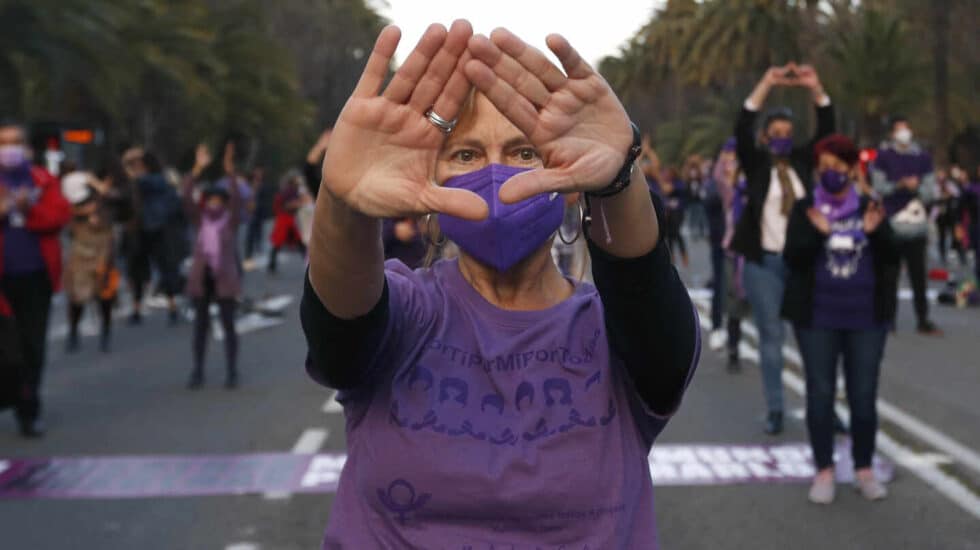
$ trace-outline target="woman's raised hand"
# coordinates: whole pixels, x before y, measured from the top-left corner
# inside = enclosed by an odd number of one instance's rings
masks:
[[[195,158],[192,170],[192,175],[196,178],[200,176],[208,166],[210,166],[212,159],[211,153],[209,147],[205,144],[202,143],[197,145],[195,152]]]
[[[633,139],[632,129],[624,108],[606,81],[560,35],[550,35],[545,42],[561,62],[564,73],[540,52],[505,29],[496,29],[489,38],[477,35],[470,38],[468,50],[474,58],[463,63],[466,76],[515,126],[526,134],[543,159],[545,168],[524,173],[510,179],[501,190],[500,196],[503,201],[511,203],[545,192],[569,192],[601,189],[611,183],[622,167]]]
[[[431,25],[380,95],[390,62],[400,38],[400,30],[393,26],[386,27],[379,36],[358,84],[337,120],[323,165],[323,189],[355,210],[372,217],[402,217],[434,212],[441,212],[469,219],[481,219],[487,216],[488,206],[478,195],[465,190],[442,188],[434,184],[434,170],[438,154],[446,135],[426,117],[429,108],[445,120],[455,120],[471,86],[459,67],[472,33],[470,23],[461,20],[454,23],[448,33],[442,25]]]

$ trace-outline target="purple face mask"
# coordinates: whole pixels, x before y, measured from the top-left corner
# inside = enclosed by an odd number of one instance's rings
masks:
[[[524,259],[541,246],[561,225],[564,212],[564,202],[559,195],[552,199],[550,194],[542,194],[514,204],[504,204],[499,198],[499,189],[508,179],[529,169],[491,164],[482,169],[448,179],[443,187],[457,188],[472,191],[484,199],[489,207],[489,214],[486,220],[475,222],[443,214],[438,216],[441,231],[468,254],[499,271],[505,271]]]
[[[769,149],[772,155],[779,157],[787,157],[791,154],[793,147],[793,142],[792,138],[770,138],[769,143]]]
[[[5,145],[0,147],[0,168],[9,169],[17,168],[26,163],[28,159],[27,155],[27,151],[25,147],[21,145]]]
[[[820,184],[828,193],[836,195],[842,191],[849,183],[849,179],[847,174],[834,170],[824,170],[820,175]]]
[[[207,218],[212,220],[220,218],[226,211],[225,205],[221,204],[222,205],[206,204],[203,209],[203,215]]]

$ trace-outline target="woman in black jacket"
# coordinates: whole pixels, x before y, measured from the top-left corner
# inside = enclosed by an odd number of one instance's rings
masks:
[[[780,317],[780,299],[785,288],[786,274],[782,256],[789,214],[795,201],[810,193],[810,175],[813,170],[813,143],[834,132],[834,110],[815,69],[809,66],[790,63],[782,67],[773,67],[768,70],[747,99],[737,118],[735,129],[736,149],[739,165],[746,177],[745,206],[730,242],[730,249],[744,258],[743,284],[758,331],[759,360],[767,411],[765,433],[776,435],[782,433],[784,408],[782,383],[784,327]],[[813,138],[805,142],[797,140],[792,113],[784,108],[771,111],[762,120],[758,144],[754,133],[759,117],[759,112],[774,87],[802,87],[808,89],[815,106],[816,132]]]
[[[859,152],[849,137],[836,134],[820,140],[814,148],[820,181],[812,194],[796,202],[789,220],[783,257],[790,272],[783,300],[782,315],[793,323],[806,374],[807,424],[817,473],[809,494],[811,502],[826,504],[834,499],[833,435],[834,431],[834,396],[838,360],[842,355],[851,419],[852,449],[857,489],[869,500],[883,499],[888,491],[875,479],[871,466],[877,428],[876,401],[879,371],[888,329],[893,319],[895,292],[887,283],[887,274],[897,266],[897,253],[890,228],[881,205],[859,195],[853,183]]]

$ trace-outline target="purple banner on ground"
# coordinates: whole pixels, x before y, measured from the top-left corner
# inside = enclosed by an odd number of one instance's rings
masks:
[[[127,498],[243,494],[293,490],[302,483],[303,476],[309,468],[312,456],[282,453],[216,456],[137,456],[21,459],[0,461],[0,498]],[[325,485],[323,490],[333,490]]]
[[[257,494],[268,493],[327,493],[335,491],[346,457],[342,454],[307,455],[282,453],[212,456],[131,456],[19,459],[0,460],[0,499],[98,499]],[[789,444],[774,446],[665,445],[655,447],[649,458],[653,481],[656,486],[723,485],[754,483],[807,483],[814,473],[808,444]],[[843,441],[836,449],[838,480],[844,482],[852,480],[849,448]],[[875,467],[879,480],[888,481],[893,477],[893,465],[876,456]]]

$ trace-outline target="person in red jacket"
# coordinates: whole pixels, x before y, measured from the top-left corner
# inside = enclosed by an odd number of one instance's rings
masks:
[[[296,214],[302,204],[300,190],[302,175],[296,171],[290,171],[284,176],[280,185],[280,190],[276,195],[274,201],[275,222],[270,238],[272,246],[269,257],[268,268],[268,273],[275,273],[277,268],[277,258],[280,249],[285,246],[293,246],[305,255],[306,251],[297,223]]]
[[[43,432],[38,424],[40,409],[39,390],[43,365],[49,313],[52,295],[60,288],[62,258],[59,233],[71,218],[70,204],[62,195],[59,182],[48,172],[31,164],[26,132],[18,123],[0,121],[0,314],[14,321],[2,325],[17,334],[3,340],[19,344],[22,359],[15,408],[21,435],[28,438],[41,436]]]

